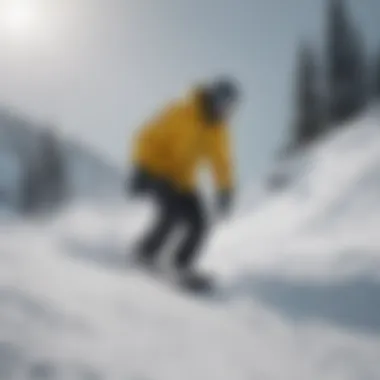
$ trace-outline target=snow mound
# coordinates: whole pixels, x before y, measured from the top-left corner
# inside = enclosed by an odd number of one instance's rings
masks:
[[[261,195],[259,203],[247,204],[245,209],[250,211],[222,225],[212,240],[206,264],[212,266],[217,259],[223,267],[224,272],[229,275],[239,275],[248,268],[254,272],[273,271],[286,275],[323,278],[352,275],[363,273],[364,266],[369,275],[378,277],[380,270],[380,240],[377,233],[380,220],[380,201],[378,195],[380,191],[380,111],[375,108],[357,120],[337,129],[325,139],[298,157],[291,159],[279,168],[292,179],[281,191]]]
[[[0,106],[0,204],[9,208],[17,209],[21,201],[23,189],[30,164],[40,158],[44,136],[47,132],[54,138],[54,147],[62,158],[65,176],[65,192],[70,195],[70,199],[87,199],[91,198],[96,200],[118,198],[122,197],[122,172],[110,164],[102,157],[79,143],[59,135],[53,126],[47,125],[33,121],[15,111]]]

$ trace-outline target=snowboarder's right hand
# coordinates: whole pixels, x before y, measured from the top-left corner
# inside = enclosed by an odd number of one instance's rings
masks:
[[[127,176],[126,176],[124,184],[124,189],[127,195],[135,196],[144,192],[148,186],[148,180],[149,182],[148,176],[146,173],[138,168],[134,168],[132,172]]]

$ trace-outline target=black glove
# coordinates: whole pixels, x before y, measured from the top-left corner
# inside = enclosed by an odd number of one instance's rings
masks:
[[[218,195],[218,207],[219,213],[223,216],[225,216],[230,212],[232,204],[233,194],[231,190],[221,190]]]

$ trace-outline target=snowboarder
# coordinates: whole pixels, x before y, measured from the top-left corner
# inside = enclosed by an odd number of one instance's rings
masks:
[[[187,232],[174,255],[174,267],[177,273],[192,271],[207,230],[206,215],[197,191],[196,176],[198,168],[204,159],[211,164],[218,192],[218,208],[223,217],[230,211],[234,187],[232,159],[228,123],[239,97],[238,87],[233,80],[222,78],[207,84],[196,87],[187,98],[178,100],[168,106],[145,125],[135,137],[132,160],[133,164],[133,175],[127,183],[128,189],[132,194],[148,194],[153,196],[159,208],[159,217],[153,228],[146,233],[138,244],[136,254],[140,264],[154,267],[161,249],[169,236],[180,225],[186,226]]]

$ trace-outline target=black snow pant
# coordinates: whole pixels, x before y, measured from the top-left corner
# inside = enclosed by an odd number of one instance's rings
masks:
[[[142,170],[137,170],[132,181],[133,192],[136,194],[146,194],[153,197],[158,207],[158,219],[142,238],[137,247],[138,253],[143,259],[152,260],[157,259],[161,249],[167,241],[170,236],[179,228],[184,227],[186,232],[174,255],[174,264],[179,269],[186,269],[192,267],[199,253],[201,246],[206,234],[206,229],[205,212],[199,197],[195,192],[187,193],[182,193],[175,189],[167,181],[155,178]]]

